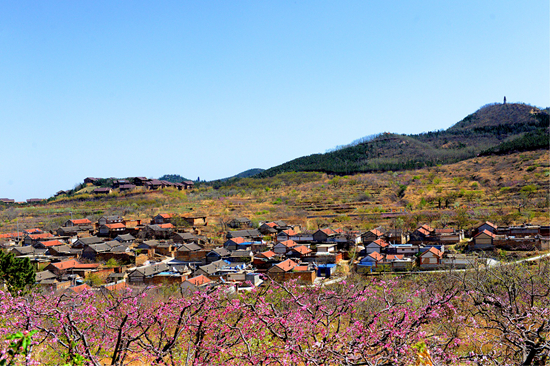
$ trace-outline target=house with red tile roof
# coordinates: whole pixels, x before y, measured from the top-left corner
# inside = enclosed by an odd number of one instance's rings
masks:
[[[116,223],[110,223],[102,225],[99,227],[98,236],[108,236],[113,238],[126,232],[126,226],[123,222],[120,222]]]
[[[369,272],[376,269],[380,263],[381,265],[384,259],[384,256],[378,252],[372,252],[361,259],[357,265],[357,272],[361,273],[368,272]]]
[[[405,257],[404,255],[394,254],[387,254],[382,262],[385,265],[391,266],[392,270],[404,270],[409,271],[413,268],[414,264],[413,258],[409,257]]]
[[[297,245],[290,248],[289,252],[287,252],[287,256],[291,258],[299,258],[301,259],[307,256],[312,253],[312,250],[306,246],[302,245]]]
[[[276,253],[270,250],[260,253],[256,254],[255,257],[263,259],[271,259],[277,255]]]
[[[230,239],[228,239],[225,243],[224,241],[223,247],[229,250],[236,250],[238,245],[244,243],[248,241],[250,241],[250,239],[246,239],[242,237],[234,237]]]
[[[326,242],[332,237],[336,236],[338,233],[330,228],[323,228],[325,229],[320,229],[313,233],[313,240],[320,243],[325,242]]]
[[[430,226],[426,224],[424,224],[420,227],[422,228],[428,232],[430,233],[434,232],[434,228],[433,228]]]
[[[285,230],[283,230],[278,233],[276,238],[278,242],[289,240],[294,236],[298,234],[298,232],[291,228]]]
[[[425,269],[431,269],[439,267],[441,265],[441,261],[443,257],[443,253],[435,247],[430,247],[430,249],[423,252],[419,254],[418,260],[420,268]]]
[[[369,243],[379,239],[384,239],[384,233],[382,232],[378,229],[373,229],[361,234],[361,242],[364,243]]]
[[[67,244],[59,240],[50,240],[48,241],[41,241],[34,245],[33,244],[34,248],[41,249],[45,249],[56,246],[64,245]]]
[[[93,224],[92,223],[89,219],[85,218],[82,219],[71,219],[66,221],[62,226],[65,227],[84,226],[88,226]]]
[[[377,252],[373,252],[369,254],[364,258],[368,258],[368,260],[370,260],[376,263],[377,262],[381,261],[385,258],[384,257],[381,253]]]
[[[45,233],[33,234],[29,234],[24,237],[23,242],[24,240],[24,245],[33,245],[45,239],[51,238],[55,237],[50,233],[44,232]]]
[[[183,290],[192,291],[196,291],[207,287],[213,284],[214,282],[207,277],[201,274],[201,275],[191,278],[188,279],[183,282],[182,281],[181,287]]]
[[[483,232],[485,230],[486,230],[495,234],[497,233],[497,231],[498,227],[494,224],[490,222],[487,221],[485,222],[474,229],[474,232],[475,234]]]
[[[464,239],[464,230],[457,230],[453,228],[440,228],[442,229],[435,228],[434,232],[436,239],[439,243],[446,244],[454,244],[458,243]]]
[[[277,254],[270,250],[265,252],[257,253],[254,257],[252,263],[256,269],[262,271],[262,272],[266,271],[274,265],[280,262],[282,256]]]
[[[98,226],[101,226],[107,224],[119,223],[123,223],[124,221],[123,217],[119,215],[106,215],[108,216],[103,216],[98,219]]]
[[[97,270],[101,266],[97,263],[91,263],[89,264],[81,263],[74,259],[51,263],[43,270],[48,270],[54,274],[59,277],[65,274],[77,274],[83,277],[87,277],[87,275]]]
[[[270,274],[270,275],[279,273],[288,272],[292,271],[298,264],[291,259],[288,259],[275,265],[268,270],[268,274]]]
[[[469,244],[469,248],[475,250],[481,250],[492,249],[494,246],[494,241],[496,237],[494,233],[490,231],[485,229],[477,234],[472,239]]]
[[[258,230],[264,235],[274,235],[278,233],[278,230],[276,229],[277,225],[275,222],[269,222],[261,225]]]
[[[287,240],[279,242],[273,246],[273,251],[277,254],[283,255],[287,253],[291,248],[297,246],[297,243],[292,240]]]
[[[404,259],[404,255],[392,254],[387,254],[385,258],[387,261],[402,260]]]
[[[409,242],[414,244],[418,244],[426,242],[432,242],[437,241],[437,237],[435,233],[435,230],[429,226],[425,224],[419,227],[410,234],[410,238]]]
[[[0,234],[0,239],[13,239],[22,238],[26,235],[22,232],[8,232],[10,233],[6,233]]]
[[[316,270],[310,270],[308,266],[306,265],[299,264],[290,259],[284,261],[276,264],[267,271],[267,275],[273,280],[278,281],[297,280],[297,281],[310,284],[313,283],[316,277]]]
[[[371,242],[365,246],[365,250],[366,254],[369,254],[374,252],[383,253],[389,247],[389,243],[388,243],[381,239],[377,239],[377,240]]]
[[[162,224],[171,223],[171,219],[176,215],[172,213],[160,213],[151,219],[151,224]]]
[[[109,224],[103,225],[109,228],[111,230],[122,230],[126,228],[125,224],[123,223],[112,223],[114,224]]]

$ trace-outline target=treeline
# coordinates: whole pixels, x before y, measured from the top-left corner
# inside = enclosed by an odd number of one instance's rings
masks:
[[[550,145],[550,135],[548,134],[548,130],[543,129],[539,129],[534,132],[531,132],[524,135],[511,141],[505,142],[499,145],[486,150],[480,153],[480,156],[493,155],[502,155],[511,153],[536,150],[544,148],[548,149]]]
[[[162,180],[163,180],[174,183],[182,183],[180,182],[185,181],[190,180],[177,174],[166,174],[161,177],[157,179]]]

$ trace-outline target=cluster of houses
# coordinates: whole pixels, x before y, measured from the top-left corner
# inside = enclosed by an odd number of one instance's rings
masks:
[[[45,200],[37,198],[32,198],[28,199],[24,202],[17,202],[13,199],[5,198],[0,198],[0,203],[8,205],[18,203],[18,204],[29,203],[27,204],[39,203]]]
[[[151,286],[163,284],[173,284],[185,289],[194,290],[222,283],[231,284],[240,289],[260,285],[267,277],[277,281],[296,280],[310,285],[321,278],[331,277],[342,260],[359,273],[391,271],[429,270],[443,268],[463,268],[477,260],[475,255],[450,253],[445,247],[466,241],[470,250],[514,247],[525,250],[548,249],[548,226],[528,226],[500,228],[488,222],[482,224],[468,232],[448,228],[438,229],[425,224],[410,233],[379,228],[363,232],[359,231],[327,228],[308,231],[281,221],[266,222],[255,228],[248,218],[236,218],[226,223],[228,228],[222,245],[217,246],[200,231],[208,224],[206,216],[185,216],[168,213],[161,213],[147,220],[127,219],[117,215],[102,216],[95,223],[86,218],[68,220],[54,232],[45,232],[36,227],[18,232],[0,234],[0,244],[18,257],[27,257],[39,270],[36,277],[37,285],[59,291],[80,291],[94,284],[108,290],[118,290],[127,286]],[[183,221],[187,225],[175,227]]]
[[[112,179],[111,187],[99,187],[94,189],[91,193],[98,194],[109,194],[115,189],[121,192],[129,191],[133,190],[137,187],[143,187],[148,190],[155,190],[165,188],[174,188],[180,190],[192,189],[195,186],[193,181],[172,182],[165,180],[151,179],[144,177],[133,177],[126,179]],[[85,184],[97,185],[101,182],[101,178],[87,177],[84,181]],[[55,195],[59,195],[66,192],[60,191]]]
[[[498,227],[490,222],[486,222],[473,230],[471,234],[472,238],[470,244],[470,248],[474,250],[489,250],[493,249],[518,250],[550,250],[549,240],[550,232],[550,226],[527,225],[504,227]]]
[[[166,180],[162,180],[143,177],[132,177],[125,179],[121,179],[109,178],[110,186],[102,186],[102,183],[106,181],[105,179],[92,177],[88,177],[83,180],[85,185],[99,186],[92,190],[91,193],[100,195],[105,194],[109,194],[114,191],[125,192],[134,190],[138,187],[142,187],[147,190],[156,190],[166,188],[172,188],[180,190],[186,190],[194,188],[194,182],[187,180],[180,182],[171,182]],[[28,199],[24,202],[17,202],[13,199],[5,198],[0,198],[0,203],[8,205],[17,203],[21,204],[25,203],[30,204],[41,203],[45,199],[35,198]],[[69,193],[67,191],[61,190],[53,195],[56,197]]]

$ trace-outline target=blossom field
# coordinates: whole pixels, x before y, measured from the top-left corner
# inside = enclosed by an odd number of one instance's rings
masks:
[[[534,265],[516,264],[454,272],[424,274],[408,277],[353,277],[332,286],[305,287],[293,282],[280,284],[273,282],[249,292],[236,292],[222,286],[195,293],[182,293],[176,288],[142,288],[113,293],[99,291],[68,295],[33,292],[23,295],[0,292],[0,337],[2,341],[2,361],[4,365],[327,365],[542,365],[548,363],[550,348],[550,288],[549,263],[546,259]],[[16,331],[31,341],[16,352],[9,352]]]

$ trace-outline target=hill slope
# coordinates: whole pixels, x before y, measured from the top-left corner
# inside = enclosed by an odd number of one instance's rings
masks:
[[[235,178],[247,178],[252,177],[264,171],[264,169],[258,168],[253,168],[240,173],[235,175],[234,176],[222,179],[220,180],[227,180]]]
[[[523,104],[492,104],[483,107],[446,130],[412,135],[382,134],[369,141],[323,154],[315,154],[298,158],[271,168],[257,175],[257,177],[269,177],[280,173],[294,171],[317,171],[338,174],[409,169],[458,162],[475,156],[482,152],[491,153],[491,147],[501,151],[497,146],[504,144],[503,149],[523,146],[525,151],[545,147],[544,141],[548,141],[548,113],[537,108]],[[535,134],[537,138],[521,138],[526,134]],[[515,144],[505,144],[514,140]]]

